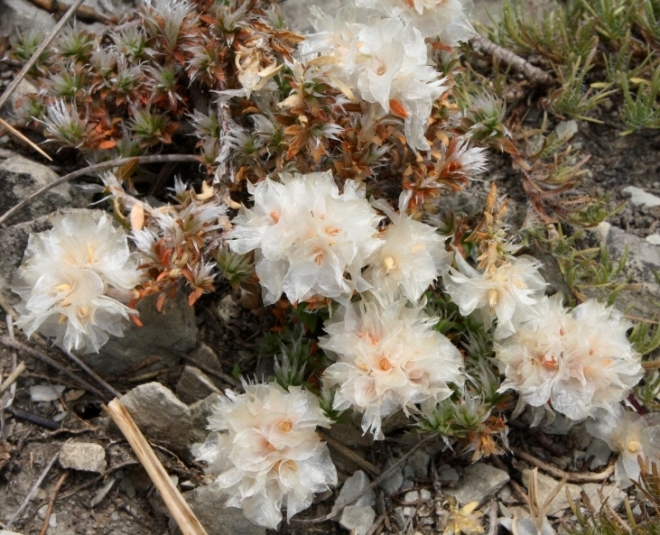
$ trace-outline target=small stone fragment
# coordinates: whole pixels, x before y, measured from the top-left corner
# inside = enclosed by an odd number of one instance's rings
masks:
[[[340,524],[345,528],[358,535],[365,535],[369,530],[373,524],[375,517],[375,512],[373,508],[369,506],[364,506],[352,505],[344,508],[340,520]]]
[[[188,404],[194,403],[207,397],[212,394],[220,394],[221,392],[215,385],[211,379],[198,368],[192,366],[186,365],[176,387],[176,393],[180,400]]]
[[[600,484],[594,483],[582,484],[582,490],[584,491],[593,507],[600,511],[600,509],[605,500],[615,511],[623,504],[626,494],[624,491],[613,485],[607,486],[603,488]],[[603,499],[600,497],[602,492]]]
[[[412,476],[418,479],[425,479],[428,475],[428,468],[430,461],[430,456],[427,452],[422,450],[418,450],[409,458],[406,464],[412,471]]]
[[[555,132],[558,138],[562,140],[567,141],[571,139],[578,131],[578,123],[574,120],[570,120],[566,121],[563,121],[557,124],[555,128]]]
[[[586,450],[585,454],[587,459],[592,458],[591,462],[589,466],[589,470],[595,470],[603,466],[607,465],[612,454],[612,451],[605,441],[597,438],[593,438]]]
[[[70,469],[102,473],[106,470],[107,466],[105,450],[101,445],[94,443],[70,442],[63,445],[59,455],[59,461],[61,466],[66,469]]]
[[[358,470],[344,482],[339,495],[333,507],[332,511],[336,511],[340,509],[354,497],[360,493],[370,484],[370,480],[364,471]],[[375,503],[375,494],[372,489],[359,498],[353,505],[358,506],[373,506]]]
[[[105,485],[98,490],[90,502],[90,509],[100,504],[107,495],[114,485],[117,479],[113,478],[109,478]]]
[[[509,475],[504,471],[481,462],[478,462],[466,468],[459,483],[455,488],[446,490],[446,493],[454,497],[461,506],[475,501],[481,504],[488,498],[492,496],[500,490],[510,479]]]
[[[647,242],[653,245],[660,245],[660,234],[654,234],[648,235],[645,239]]]
[[[34,385],[29,388],[30,397],[32,402],[49,402],[58,400],[66,388],[65,386],[59,385]]]
[[[459,475],[455,468],[448,465],[443,465],[438,468],[438,477],[441,483],[451,483],[459,481]]]
[[[384,490],[387,495],[391,495],[398,491],[401,487],[404,480],[401,466],[398,466],[392,474],[380,482],[379,486]],[[383,466],[383,471],[385,471],[392,467],[397,461],[389,457]]]
[[[660,197],[651,194],[640,188],[633,186],[628,186],[622,189],[623,195],[629,196],[632,204],[640,206],[645,206],[648,208],[652,208],[660,205]]]
[[[189,408],[191,416],[191,422],[192,426],[191,431],[191,443],[203,442],[209,431],[207,430],[208,422],[208,418],[212,413],[215,407],[224,396],[221,394],[211,394],[211,395],[190,405]]]

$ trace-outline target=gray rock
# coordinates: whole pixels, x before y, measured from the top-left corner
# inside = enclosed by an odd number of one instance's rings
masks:
[[[605,501],[615,510],[619,508],[623,503],[626,497],[626,492],[613,485],[602,488],[600,484],[594,483],[590,483],[582,485],[582,489],[587,496],[591,504],[596,510],[600,510],[600,509]],[[601,500],[601,492],[603,498]]]
[[[191,432],[191,442],[196,443],[203,442],[208,432],[207,428],[209,415],[213,412],[214,408],[223,397],[221,394],[211,394],[210,396],[193,404],[189,407],[191,418],[191,423],[192,427]]]
[[[420,449],[413,454],[408,460],[406,466],[410,468],[412,472],[412,477],[420,479],[425,479],[428,475],[428,468],[430,461],[430,455],[426,452]]]
[[[446,494],[453,496],[461,506],[471,502],[476,501],[481,505],[487,499],[499,491],[510,479],[508,474],[504,471],[481,462],[478,462],[466,468],[459,483],[455,488],[446,490]]]
[[[209,535],[266,535],[266,529],[253,523],[244,517],[241,509],[230,507],[225,508],[226,499],[217,491],[212,490],[210,486],[202,486],[182,494]],[[171,522],[170,532],[175,533],[181,533]]]
[[[589,468],[591,470],[595,470],[603,466],[607,465],[612,454],[612,451],[605,441],[597,438],[593,438],[588,446],[585,454],[587,459],[592,458]]]
[[[0,535],[22,535],[22,534],[17,532],[5,530],[0,529]]]
[[[458,473],[455,468],[448,465],[443,465],[438,468],[438,477],[441,483],[449,483],[458,482],[460,478]]]
[[[4,213],[36,190],[57,180],[59,176],[50,168],[19,156],[6,159],[0,166],[0,186],[2,193],[0,197],[0,213]],[[45,215],[50,214],[60,208],[73,208],[86,206],[89,202],[89,197],[76,190],[69,184],[62,184],[37,197],[8,220],[6,224],[14,224],[33,220]]]
[[[650,235],[646,236],[645,240],[649,243],[653,245],[660,245],[660,234],[655,233]]]
[[[199,369],[193,366],[185,366],[182,374],[176,387],[176,393],[180,400],[188,404],[202,400],[212,394],[220,394],[221,392],[215,385],[210,378]]]
[[[580,494],[580,486],[573,484],[566,484],[557,494],[551,502],[547,512],[547,516],[558,517],[562,516],[569,507],[569,503],[566,494],[567,489],[573,501],[578,501]],[[560,482],[545,474],[537,472],[537,490],[540,503],[544,505],[556,487]],[[529,480],[532,474],[532,470],[527,469],[522,471],[522,480],[525,487],[529,489]]]
[[[355,505],[351,506],[348,506],[344,509],[340,518],[340,524],[345,528],[349,530],[356,535],[365,535],[369,530],[373,524],[375,517],[375,512],[373,508],[369,506],[360,506]]]
[[[633,186],[628,186],[622,189],[623,195],[629,197],[632,204],[639,206],[644,206],[647,208],[652,208],[660,206],[660,197],[651,194],[640,188]]]
[[[612,253],[612,261],[619,261],[627,247],[629,251],[629,258],[626,268],[632,276],[631,282],[640,284],[640,287],[626,291],[620,293],[616,301],[616,307],[620,310],[625,310],[632,304],[631,316],[651,317],[657,310],[657,306],[653,303],[660,300],[660,288],[654,276],[654,271],[660,271],[660,247],[653,247],[644,239],[627,233],[616,226],[612,226],[607,239],[607,245]],[[594,292],[594,297],[599,295]]]
[[[550,524],[547,519],[544,519],[540,532],[536,527],[533,521],[527,512],[528,516],[516,519],[515,531],[514,531],[512,518],[500,518],[498,522],[510,532],[519,534],[520,535],[556,535],[555,531]]]
[[[219,358],[215,351],[203,342],[201,342],[186,358],[190,363],[195,365],[204,371],[208,370],[220,373],[225,373]],[[226,386],[220,380],[213,376],[210,376],[210,378],[217,387],[221,389]]]
[[[94,443],[70,442],[63,445],[59,455],[59,461],[61,466],[66,469],[72,469],[82,471],[87,471],[101,473],[105,472],[107,466],[105,450],[101,445]]]
[[[576,120],[570,120],[568,121],[563,121],[557,124],[555,128],[555,132],[558,138],[565,140],[570,140],[578,131],[578,126]]]
[[[102,375],[122,374],[150,357],[160,356],[162,360],[148,369],[157,369],[176,365],[182,355],[187,353],[195,347],[197,342],[197,329],[193,307],[188,306],[186,292],[179,291],[174,298],[165,300],[162,312],[157,312],[155,304],[156,296],[150,296],[137,305],[143,326],[139,327],[133,324],[128,325],[122,338],[113,337],[103,346],[98,354],[83,355],[84,360]]]
[[[153,382],[137,386],[122,397],[121,401],[133,418],[140,429],[147,437],[163,443],[174,452],[186,458],[190,458],[190,436],[192,428],[191,415],[189,408],[184,404],[168,389],[159,383]]]
[[[364,471],[358,470],[344,482],[339,495],[332,510],[337,511],[343,507],[355,496],[360,493],[370,484],[370,480]],[[373,506],[375,503],[375,494],[372,489],[359,498],[353,505],[358,506]]]
[[[388,477],[382,480],[379,485],[385,492],[386,494],[391,495],[398,491],[401,487],[403,482],[403,474],[401,466],[398,466],[396,470]],[[397,460],[389,457],[384,464],[382,469],[384,472],[397,462]]]

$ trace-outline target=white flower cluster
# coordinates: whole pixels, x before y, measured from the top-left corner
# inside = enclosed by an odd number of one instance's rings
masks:
[[[193,451],[198,460],[208,462],[208,472],[217,475],[214,486],[228,495],[227,506],[242,508],[246,517],[255,523],[275,530],[282,519],[281,506],[286,506],[288,519],[311,505],[315,493],[323,492],[337,483],[337,474],[326,446],[315,431],[317,426],[329,427],[330,421],[324,415],[313,395],[296,387],[290,387],[288,392],[276,384],[245,385],[244,395],[227,391],[227,397],[221,400],[209,418],[209,428],[212,432],[203,444],[195,444]]]
[[[638,480],[640,475],[640,467],[638,461],[640,455],[645,463],[649,462],[660,463],[660,414],[648,414],[643,416],[631,411],[624,410],[620,405],[616,405],[613,412],[599,410],[595,419],[587,421],[587,430],[591,435],[604,441],[614,451],[620,454],[615,466],[615,478],[620,488],[626,488],[630,486],[633,480]]]
[[[333,408],[338,411],[353,408],[363,414],[362,427],[365,432],[372,431],[376,439],[384,439],[381,429],[381,419],[402,408],[406,414],[417,411],[416,404],[428,404],[432,407],[452,394],[449,383],[459,386],[464,382],[461,353],[446,337],[432,329],[438,318],[428,318],[420,307],[409,307],[406,300],[396,301],[385,307],[367,300],[344,307],[324,326],[328,335],[320,339],[319,346],[338,357],[338,361],[327,368],[323,376],[324,388],[338,387],[335,394]]]
[[[612,406],[622,400],[643,375],[640,356],[632,347],[625,334],[630,326],[620,313],[594,300],[585,301],[570,312],[563,307],[560,296],[543,297],[530,314],[530,318],[519,326],[516,333],[501,343],[495,345],[496,356],[506,379],[502,385],[502,391],[512,387],[520,393],[520,401],[538,408],[550,401],[552,408],[574,420],[582,420],[592,415],[597,408],[613,410]]]
[[[363,12],[366,7],[367,21],[357,22],[355,6],[350,5],[340,10],[336,19],[319,11],[314,12],[316,33],[311,35],[300,45],[299,54],[301,60],[320,65],[332,83],[348,97],[354,100],[356,91],[364,102],[380,105],[384,114],[392,113],[404,118],[404,132],[409,145],[416,150],[429,150],[429,145],[424,135],[434,101],[447,90],[436,69],[430,65],[425,37],[440,37],[448,46],[475,35],[459,0],[417,0],[413,3],[402,0],[358,0],[357,5]]]
[[[36,331],[46,336],[51,336],[69,350],[96,351],[108,340],[110,334],[122,337],[122,320],[138,313],[122,303],[134,296],[132,291],[139,283],[137,264],[130,252],[124,231],[114,226],[105,213],[97,219],[86,213],[74,213],[64,216],[58,215],[51,218],[53,229],[40,233],[31,235],[18,274],[18,279],[13,289],[23,298],[22,313],[16,324],[30,336]]]

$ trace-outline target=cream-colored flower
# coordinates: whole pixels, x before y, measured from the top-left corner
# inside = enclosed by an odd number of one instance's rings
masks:
[[[637,456],[641,456],[644,462],[660,463],[660,415],[651,413],[643,416],[631,411],[623,410],[620,404],[616,404],[609,410],[598,409],[594,420],[587,421],[587,431],[593,436],[606,442],[611,449],[620,454],[615,466],[615,478],[621,489],[631,486],[633,480],[638,480],[640,475],[640,468]]]
[[[203,444],[197,444],[192,448],[197,459],[208,463],[208,472],[217,476],[214,486],[228,496],[227,506],[241,508],[248,519],[261,526],[276,529],[282,518],[282,505],[287,508],[287,519],[310,506],[315,493],[322,492],[337,483],[337,474],[326,446],[315,431],[317,426],[329,427],[330,421],[323,413],[315,397],[299,387],[290,386],[288,392],[276,384],[245,384],[245,394],[238,394],[227,390],[227,398],[222,398],[209,418],[209,429],[211,433]]]
[[[489,327],[496,317],[498,322],[495,338],[507,337],[516,331],[516,324],[528,318],[543,295],[546,284],[539,272],[540,263],[531,257],[513,257],[499,267],[491,266],[482,272],[471,267],[458,253],[456,257],[458,269],[450,269],[444,278],[446,288],[452,299],[459,307],[461,314],[468,315],[476,311],[485,326]]]
[[[506,378],[501,387],[501,392],[510,388],[520,392],[520,409],[525,403],[537,407],[550,402],[552,408],[574,420],[581,420],[593,414],[596,408],[607,408],[625,398],[630,390],[642,377],[641,357],[632,347],[627,339],[626,332],[630,326],[620,313],[593,300],[583,303],[570,312],[563,308],[560,295],[542,299],[535,309],[533,318],[519,326],[517,332],[501,344],[495,344],[496,357]]]
[[[369,267],[363,276],[373,285],[372,293],[380,300],[391,301],[402,296],[415,303],[450,263],[453,255],[445,250],[444,243],[448,237],[438,233],[435,227],[416,221],[406,214],[404,210],[406,202],[402,195],[398,215],[384,203],[374,203],[376,207],[384,211],[392,222],[382,235],[384,241],[382,246],[374,252],[368,261]]]
[[[65,216],[59,215],[51,218],[53,229],[37,234],[31,234],[14,290],[23,297],[22,314],[17,323],[29,336],[36,331],[54,338],[69,350],[96,351],[108,340],[109,334],[122,336],[122,320],[137,312],[119,302],[132,297],[132,291],[139,282],[137,264],[129,250],[126,235],[123,230],[116,228],[104,213],[98,220],[86,213],[73,213]]]
[[[233,222],[235,226],[231,236],[230,246],[233,251],[243,254],[256,249],[256,272],[264,289],[264,303],[273,304],[284,293],[291,302],[306,301],[317,295],[347,301],[355,290],[364,291],[370,287],[361,274],[367,259],[380,244],[376,229],[381,218],[365,199],[364,190],[353,180],[346,180],[341,194],[330,172],[304,175],[281,173],[281,183],[269,179],[249,188],[254,197],[253,209],[243,208]]]
[[[415,405],[421,403],[435,403],[448,397],[452,391],[449,384],[461,385],[464,381],[461,355],[447,338],[432,328],[438,319],[425,316],[422,307],[410,308],[406,300],[398,300],[383,308],[376,302],[362,301],[340,309],[324,327],[328,335],[320,339],[319,346],[337,357],[337,361],[327,368],[323,376],[324,388],[338,387],[334,399],[334,410],[344,410],[350,408],[363,413],[362,429],[373,432],[376,439],[382,439],[381,419],[402,408],[407,414],[416,411]]]

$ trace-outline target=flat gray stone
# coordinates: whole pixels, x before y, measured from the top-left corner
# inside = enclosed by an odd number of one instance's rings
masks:
[[[216,490],[212,490],[210,486],[202,486],[193,490],[181,493],[209,535],[266,535],[267,529],[254,524],[243,516],[242,509],[231,507],[225,507],[226,498]],[[172,520],[170,524],[170,533],[180,534],[180,530]]]
[[[38,189],[52,183],[60,177],[55,172],[46,166],[22,157],[18,156],[7,159],[0,164],[0,189],[2,193],[0,197],[0,213],[4,213]],[[89,202],[89,196],[75,189],[69,184],[62,184],[37,197],[26,206],[6,221],[8,225],[29,221],[51,213],[61,208],[74,208],[86,206]]]
[[[95,443],[70,442],[63,445],[59,455],[59,461],[61,466],[66,469],[72,469],[82,471],[87,471],[101,473],[105,472],[107,466],[105,449],[100,445]]]
[[[481,462],[477,462],[466,468],[459,483],[455,488],[445,490],[446,494],[453,496],[461,506],[476,501],[480,504],[484,503],[488,498],[496,494],[510,479],[509,475],[504,471]]]
[[[156,382],[151,382],[137,387],[122,396],[121,401],[131,415],[142,432],[148,437],[162,443],[174,452],[188,459],[191,455],[190,450],[190,435],[192,426],[190,409],[176,397],[171,391],[161,384]]]
[[[369,506],[360,506],[355,505],[351,506],[347,506],[343,511],[340,518],[340,524],[345,528],[349,530],[356,535],[365,535],[369,530],[373,524],[375,517],[375,512],[373,508]]]
[[[343,507],[355,496],[363,491],[370,483],[369,478],[364,471],[359,470],[346,479],[341,489],[338,497],[332,510],[335,511]],[[359,498],[353,505],[358,506],[373,506],[375,503],[375,494],[372,489]]]
[[[186,365],[176,387],[176,393],[180,400],[185,403],[190,404],[201,400],[212,394],[220,394],[221,392],[207,375],[198,368]]]
[[[580,488],[578,485],[567,483],[557,494],[551,502],[546,515],[553,517],[560,517],[570,508],[566,493],[567,488],[574,503],[580,500]],[[537,476],[537,490],[540,504],[545,504],[553,491],[560,482],[549,476],[538,471]],[[529,480],[532,474],[532,470],[527,469],[522,471],[522,480],[525,487],[529,489]]]
[[[649,243],[653,245],[660,245],[660,234],[652,234],[647,236],[646,236],[645,240]]]
[[[177,365],[182,356],[196,347],[198,330],[196,325],[194,308],[187,305],[187,294],[179,290],[173,299],[166,299],[162,311],[158,312],[155,305],[157,296],[150,296],[139,303],[137,307],[143,327],[139,327],[131,323],[124,329],[124,336],[120,338],[113,337],[103,346],[98,354],[88,354],[81,357],[101,375],[118,375],[137,366],[146,359],[156,356],[161,357],[161,361],[147,368],[140,370],[141,374],[148,371]]]

